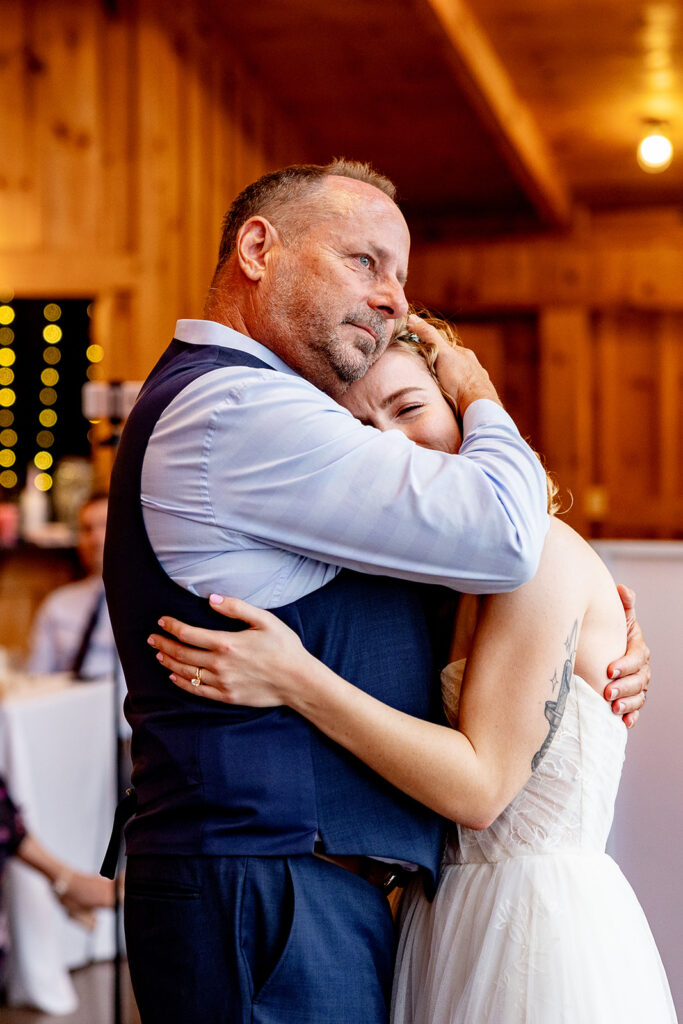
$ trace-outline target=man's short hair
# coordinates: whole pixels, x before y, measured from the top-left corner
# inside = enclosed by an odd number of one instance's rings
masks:
[[[326,165],[306,164],[291,165],[263,176],[245,188],[236,198],[224,218],[216,273],[220,270],[234,252],[238,230],[250,218],[258,214],[274,218],[286,206],[301,200],[319,191],[324,179],[329,176],[341,176],[361,181],[378,189],[395,202],[396,189],[393,183],[366,163],[338,158]]]

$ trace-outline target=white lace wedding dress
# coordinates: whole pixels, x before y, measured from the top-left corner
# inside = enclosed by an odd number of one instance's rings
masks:
[[[393,996],[392,1024],[671,1024],[676,1016],[663,967],[642,909],[616,863],[604,853],[623,761],[627,730],[605,702],[584,680],[574,675],[562,720],[549,750],[524,788],[491,826],[481,832],[459,827],[446,852],[446,862],[436,897],[430,905],[416,883],[404,904]]]

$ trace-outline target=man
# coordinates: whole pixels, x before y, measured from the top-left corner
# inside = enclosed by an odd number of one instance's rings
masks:
[[[137,814],[127,827],[126,928],[132,979],[144,1024],[210,1022],[385,1024],[391,977],[393,927],[385,892],[406,862],[423,870],[429,887],[437,874],[442,834],[439,820],[332,745],[287,709],[242,709],[202,701],[199,671],[196,700],[170,686],[161,666],[145,658],[144,644],[162,612],[203,626],[225,625],[202,598],[217,590],[269,607],[300,633],[307,647],[336,670],[385,702],[427,719],[439,717],[430,631],[435,596],[444,587],[480,592],[513,589],[534,573],[547,527],[544,471],[500,406],[487,376],[470,353],[459,351],[461,387],[453,396],[464,415],[464,442],[458,457],[416,449],[402,434],[365,428],[334,401],[384,351],[396,319],[404,315],[409,236],[390,182],[363,165],[339,161],[325,167],[293,167],[264,177],[241,193],[226,217],[218,265],[202,321],[179,321],[174,342],[153,370],[127,423],[114,473],[105,575],[114,629],[128,682]]]
[[[57,588],[43,602],[37,612],[31,633],[27,670],[36,673],[73,672],[78,678],[91,679],[111,676],[115,666],[115,646],[104,595],[102,576],[102,564],[107,516],[107,494],[97,492],[86,500],[79,511],[78,522],[77,549],[80,563],[86,574],[84,578]]]

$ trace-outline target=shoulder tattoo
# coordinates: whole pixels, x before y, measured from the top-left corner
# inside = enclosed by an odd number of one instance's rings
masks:
[[[534,756],[531,763],[532,771],[536,770],[551,744],[563,716],[570,687],[576,649],[578,630],[578,620],[575,620],[571,631],[565,642],[565,657],[559,678],[556,670],[553,676],[551,683],[553,693],[559,688],[556,699],[545,701],[545,716],[549,724],[548,732],[541,747]]]

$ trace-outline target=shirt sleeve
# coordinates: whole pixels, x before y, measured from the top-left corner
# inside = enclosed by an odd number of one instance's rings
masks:
[[[31,630],[29,641],[29,651],[25,670],[32,673],[50,673],[58,670],[56,663],[57,640],[54,628],[53,595],[49,595],[39,607],[35,615]]]
[[[381,432],[365,425],[300,378],[265,372],[260,380],[221,390],[221,400],[214,405],[204,444],[210,446],[206,486],[215,524],[301,555],[367,573],[395,576],[476,593],[514,590],[536,572],[548,524],[545,473],[537,457],[522,439],[512,419],[495,403],[484,399],[471,404],[464,416],[464,442],[457,456],[419,448],[399,431]]]

